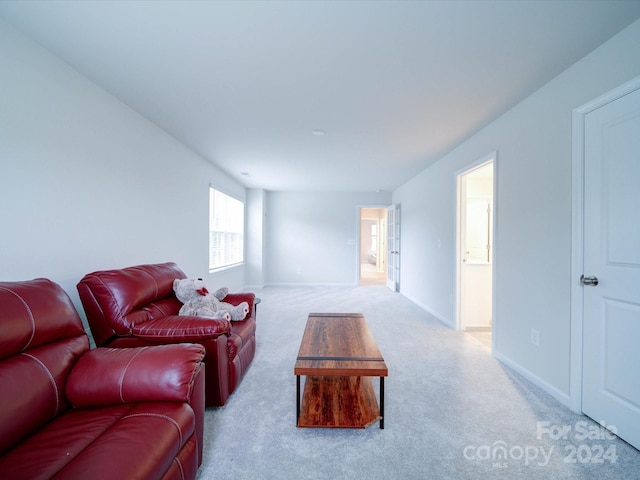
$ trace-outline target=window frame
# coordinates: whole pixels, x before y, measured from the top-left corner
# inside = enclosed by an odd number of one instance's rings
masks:
[[[246,202],[210,184],[209,189],[209,237],[208,241],[209,249],[209,273],[214,272],[242,265],[245,263]],[[223,212],[215,211],[215,200],[223,201]],[[223,251],[219,252],[219,245],[214,243],[216,234],[218,237],[218,241],[223,244]],[[240,246],[233,245],[233,237],[239,235]],[[237,219],[238,213],[242,214],[241,219]]]

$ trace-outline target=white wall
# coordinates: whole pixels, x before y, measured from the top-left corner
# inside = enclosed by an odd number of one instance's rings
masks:
[[[265,211],[266,191],[261,189],[248,189],[246,201],[247,220],[246,239],[246,280],[247,286],[252,288],[264,286],[264,262],[263,264],[264,255]]]
[[[84,274],[99,269],[119,268],[135,264],[175,261],[191,276],[206,276],[208,272],[208,189],[210,183],[242,199],[246,198],[244,188],[151,123],[0,20],[0,279],[5,280],[24,280],[36,277],[47,277],[61,284],[79,308],[75,285]],[[207,279],[210,286],[238,288],[246,284],[242,267],[228,270]]]
[[[267,220],[265,266],[267,284],[294,285],[356,285],[358,280],[359,222],[359,207],[389,205],[392,196],[388,193],[293,192],[269,192],[267,196],[266,209]]]
[[[402,293],[435,314],[444,322],[453,326],[455,322],[452,298],[454,292],[455,224],[455,174],[466,166],[494,151],[498,151],[497,176],[495,259],[496,263],[496,299],[494,325],[496,340],[496,356],[523,373],[568,405],[570,392],[570,285],[575,279],[570,278],[571,242],[571,118],[573,109],[633,78],[640,75],[640,20],[636,22],[576,64],[393,193],[393,201],[402,204],[402,250],[401,277]],[[530,341],[531,327],[540,331],[540,347],[533,346]]]

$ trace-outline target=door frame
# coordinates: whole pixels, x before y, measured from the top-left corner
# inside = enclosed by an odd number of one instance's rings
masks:
[[[587,114],[640,88],[640,77],[635,78],[573,110],[572,115],[572,250],[571,261],[571,304],[570,324],[571,330],[570,347],[571,351],[570,364],[569,406],[574,412],[582,413],[583,340],[583,322],[584,288],[580,283],[580,277],[584,272],[584,164],[585,118]]]
[[[389,204],[374,204],[372,205],[357,205],[356,210],[356,214],[357,218],[356,221],[357,225],[356,232],[356,238],[355,242],[356,246],[356,275],[355,286],[359,285],[361,278],[360,251],[362,239],[361,236],[361,229],[362,209],[384,209],[386,210],[389,206]],[[385,273],[386,271],[386,260],[385,262]]]
[[[498,192],[498,152],[494,151],[481,158],[465,166],[464,168],[454,172],[454,184],[455,200],[454,204],[455,212],[454,236],[455,242],[454,268],[455,274],[455,294],[454,305],[455,327],[457,331],[463,328],[461,317],[461,266],[462,260],[461,253],[461,223],[462,219],[461,210],[462,202],[461,193],[461,177],[466,174],[488,162],[493,161],[493,214],[492,237],[493,241],[492,250],[492,296],[491,300],[492,308],[492,353],[494,352],[497,344],[497,331],[496,326],[497,317],[495,309],[497,294],[497,280],[496,270],[498,254],[497,244],[498,206],[497,196]]]

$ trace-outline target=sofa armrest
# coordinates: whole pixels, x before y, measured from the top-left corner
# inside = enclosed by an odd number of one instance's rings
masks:
[[[244,293],[230,293],[226,295],[222,301],[229,303],[233,305],[237,305],[241,303],[246,301],[248,303],[250,316],[253,315],[254,309],[255,298],[255,294],[246,292]]]
[[[200,317],[188,316],[171,315],[163,317],[154,318],[138,323],[133,326],[131,334],[136,337],[141,338],[149,342],[161,344],[170,343],[182,343],[186,342],[199,343],[206,340],[214,339],[222,335],[230,335],[231,331],[231,326],[229,321],[225,319],[212,319]]]
[[[205,355],[204,346],[195,344],[171,344],[148,347],[128,348],[97,348],[84,354],[73,368],[67,380],[66,393],[68,399],[74,407],[78,408],[150,401],[167,401],[188,402],[192,393],[194,382]]]

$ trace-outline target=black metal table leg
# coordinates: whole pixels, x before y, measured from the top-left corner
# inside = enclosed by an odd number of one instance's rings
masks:
[[[298,424],[300,413],[300,376],[296,374],[296,427]]]
[[[384,377],[380,377],[380,414],[381,418],[379,424],[380,429],[384,429]]]

